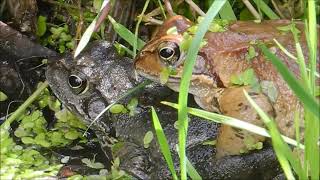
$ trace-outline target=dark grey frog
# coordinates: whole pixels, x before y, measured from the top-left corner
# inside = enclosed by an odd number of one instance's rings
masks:
[[[117,139],[117,148],[112,154],[113,158],[120,157],[120,168],[124,170],[133,177],[140,179],[171,179],[170,173],[160,151],[156,136],[151,142],[149,147],[145,149],[143,140],[146,133],[151,130],[155,136],[155,134],[152,124],[150,106],[154,106],[157,112],[170,146],[176,169],[179,162],[175,147],[178,143],[177,130],[174,126],[177,116],[176,110],[164,106],[159,103],[162,100],[176,102],[177,98],[177,94],[169,89],[157,84],[148,85],[142,92],[134,95],[138,100],[139,104],[133,117],[127,113],[121,114],[115,114],[107,113],[97,121],[92,124],[91,128],[96,134],[100,142],[102,148],[107,154],[110,150],[110,144],[114,143],[113,139]],[[103,109],[124,93],[136,85],[131,59],[118,56],[112,44],[105,41],[97,41],[92,43],[74,60],[71,54],[56,60],[49,63],[46,75],[52,90],[59,99],[74,113],[89,126],[92,122]],[[187,145],[187,154],[188,158],[204,179],[246,179],[250,178],[271,179],[279,173],[278,164],[271,147],[246,155],[241,156],[225,157],[218,160],[214,159],[215,149],[213,145],[206,145],[205,142],[214,140],[217,133],[217,125],[206,121],[197,117],[190,116]],[[196,103],[191,103],[190,106],[197,106]],[[121,103],[127,103],[127,99]],[[99,156],[95,158],[99,162]]]

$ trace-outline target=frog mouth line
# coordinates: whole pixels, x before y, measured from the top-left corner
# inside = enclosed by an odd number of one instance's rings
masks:
[[[137,70],[137,73],[141,76],[151,80],[155,82],[161,83],[160,80],[159,76],[155,75],[151,75],[146,73],[142,71]],[[180,83],[181,79],[180,77],[176,76],[170,76],[167,81],[166,84],[171,84],[171,83],[175,84]]]

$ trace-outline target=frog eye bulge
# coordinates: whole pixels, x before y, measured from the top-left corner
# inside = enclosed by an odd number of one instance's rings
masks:
[[[162,60],[170,65],[172,65],[179,59],[180,55],[180,50],[178,44],[173,42],[164,42],[160,44],[158,48],[158,54],[159,56]]]
[[[71,88],[76,94],[80,94],[85,92],[87,90],[88,84],[87,80],[85,78],[81,78],[80,76],[73,74],[71,74],[68,78],[68,83]]]

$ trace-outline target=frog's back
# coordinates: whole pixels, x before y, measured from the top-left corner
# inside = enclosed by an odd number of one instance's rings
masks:
[[[210,46],[206,46],[199,52],[206,56],[211,73],[219,77],[224,87],[227,88],[234,86],[231,82],[231,77],[234,75],[239,75],[249,68],[252,68],[260,82],[271,82],[277,88],[277,97],[273,104],[274,109],[276,113],[276,119],[280,128],[286,134],[292,137],[294,133],[293,124],[293,116],[295,111],[300,111],[302,114],[302,109],[298,100],[271,62],[267,60],[257,46],[257,42],[260,41],[264,42],[269,48],[269,50],[282,60],[293,73],[299,78],[299,67],[295,60],[289,58],[283,51],[278,48],[273,39],[275,39],[282,45],[292,54],[296,55],[295,43],[291,31],[286,32],[279,30],[279,27],[283,27],[289,25],[291,22],[287,20],[274,20],[272,21],[266,21],[261,23],[237,21],[229,26],[227,31],[223,32],[209,32],[205,35]],[[304,31],[304,24],[298,22],[296,26],[300,31],[300,42],[306,61],[308,58],[308,49]],[[255,55],[248,60],[249,48],[254,48]],[[318,58],[317,65],[319,69],[319,57]],[[318,40],[318,48],[320,44]]]

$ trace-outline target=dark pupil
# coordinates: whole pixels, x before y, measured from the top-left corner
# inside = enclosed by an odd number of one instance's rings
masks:
[[[81,86],[82,84],[82,79],[81,79],[77,76],[72,75],[70,76],[69,77],[69,83],[71,87],[76,88]]]
[[[160,51],[160,56],[166,59],[171,57],[174,53],[173,49],[169,48],[165,48]]]

